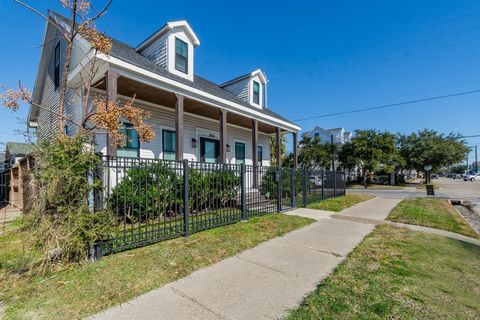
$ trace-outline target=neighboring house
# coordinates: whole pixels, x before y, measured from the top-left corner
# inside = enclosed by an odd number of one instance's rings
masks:
[[[333,144],[343,144],[351,141],[352,137],[352,133],[344,130],[344,128],[324,129],[317,126],[313,129],[303,134],[313,138],[319,138],[322,143],[330,143],[333,136]]]
[[[0,152],[0,171],[4,170],[6,168],[5,159],[5,154],[4,152]]]
[[[219,85],[195,75],[195,48],[200,45],[199,39],[186,21],[177,21],[168,23],[134,48],[112,38],[111,55],[96,54],[98,70],[94,80],[95,93],[113,100],[127,101],[135,95],[136,105],[152,112],[152,118],[148,120],[156,132],[156,140],[141,144],[135,130],[131,130],[131,123],[122,123],[129,139],[127,145],[121,148],[109,142],[105,134],[97,135],[97,150],[105,154],[132,157],[168,159],[237,164],[270,164],[269,137],[292,132],[295,142],[300,127],[271,110],[267,103],[267,81],[264,73],[259,69]],[[63,66],[65,43],[56,28],[49,23],[46,27],[39,68],[33,93],[33,102],[58,111],[59,93],[59,83]],[[51,139],[57,129],[57,119],[52,113],[31,105],[28,120],[30,126],[37,128],[38,143]],[[69,78],[69,88],[76,88],[81,82],[81,66],[88,66],[94,52],[83,38],[76,38]],[[68,89],[65,108],[67,114],[75,120],[82,119],[82,109],[74,89]],[[49,11],[49,19],[68,30],[70,21],[56,13]],[[70,135],[78,130],[74,125],[67,122],[66,132]]]
[[[34,145],[30,143],[11,142],[7,142],[5,151],[4,158],[5,168],[11,167],[18,163],[21,159],[25,157],[29,154],[34,150]]]

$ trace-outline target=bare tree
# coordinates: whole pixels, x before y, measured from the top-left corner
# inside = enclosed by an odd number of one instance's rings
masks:
[[[0,100],[4,107],[17,111],[20,107],[21,102],[29,104],[39,109],[53,114],[57,117],[59,134],[63,134],[66,120],[75,125],[81,132],[93,130],[107,132],[113,141],[120,142],[125,138],[120,132],[120,119],[125,118],[132,123],[138,133],[140,140],[145,141],[151,141],[155,136],[155,132],[144,120],[150,117],[150,113],[134,105],[134,96],[129,102],[122,104],[117,101],[109,101],[104,97],[98,97],[92,98],[92,86],[98,70],[97,65],[97,53],[109,55],[111,48],[111,40],[96,28],[95,21],[105,15],[113,0],[108,0],[100,10],[95,9],[89,0],[59,0],[62,6],[69,11],[68,27],[45,15],[24,1],[14,0],[12,1],[41,17],[50,25],[57,29],[66,44],[62,76],[60,84],[60,93],[58,111],[46,106],[32,101],[32,95],[30,90],[22,86],[20,80],[16,89],[8,88],[0,84]],[[92,57],[88,63],[81,66],[82,70],[80,74],[81,82],[76,88],[69,87],[68,78],[72,65],[72,53],[78,37],[85,39],[90,45],[89,52],[83,52],[84,56]],[[65,112],[66,96],[68,88],[80,93],[80,99],[82,106],[82,119],[79,121],[71,117]],[[49,43],[43,43],[43,47]]]

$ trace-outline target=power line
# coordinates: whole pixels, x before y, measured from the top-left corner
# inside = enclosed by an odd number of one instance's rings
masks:
[[[367,45],[361,46],[356,49],[363,49],[376,46],[377,45],[404,37],[408,35],[418,33],[430,29],[440,26],[447,23],[462,19],[479,14],[480,10],[478,10],[449,19],[445,20],[417,29],[401,34],[384,39]],[[302,61],[295,63],[287,65],[281,66],[281,69],[290,68],[307,63],[313,63],[318,61],[322,59],[326,59],[338,56],[338,54],[334,54],[324,57],[311,59],[306,61]],[[282,72],[282,70],[276,71],[272,69],[272,73],[276,74],[277,73]],[[351,52],[351,51],[343,52],[342,56]]]
[[[471,94],[480,93],[480,89],[476,90],[461,92],[445,95],[431,97],[425,98],[406,101],[378,106],[361,108],[352,110],[333,113],[315,116],[304,118],[293,120],[298,122],[303,121],[314,119],[334,116],[346,114],[356,113],[368,111],[373,110],[388,108],[404,105],[422,102],[442,99]]]

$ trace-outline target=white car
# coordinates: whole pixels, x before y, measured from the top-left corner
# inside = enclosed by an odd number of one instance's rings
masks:
[[[463,180],[466,181],[475,181],[480,180],[480,173],[475,173],[477,174],[468,174],[463,177]]]

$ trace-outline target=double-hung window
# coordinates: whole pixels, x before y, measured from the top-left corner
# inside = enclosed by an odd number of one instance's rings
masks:
[[[260,86],[258,82],[257,81],[253,81],[253,103],[257,104],[258,105],[260,101]]]
[[[185,42],[177,38],[175,38],[175,69],[184,73],[188,73],[188,44]]]
[[[138,133],[134,128],[132,124],[127,123],[123,123],[121,126],[120,132],[124,135],[125,139],[125,143],[117,148],[117,156],[128,157],[139,157],[140,143]]]
[[[54,53],[54,86],[56,90],[59,86],[60,82],[60,42],[55,46]]]
[[[162,143],[163,159],[168,160],[175,160],[176,158],[176,136],[175,131],[167,130],[163,130],[162,133]]]
[[[245,164],[245,144],[240,142],[236,142],[235,145],[235,152],[236,164],[238,165]]]

